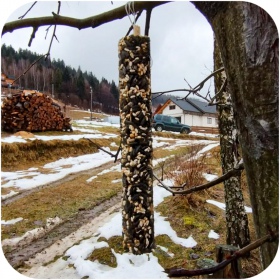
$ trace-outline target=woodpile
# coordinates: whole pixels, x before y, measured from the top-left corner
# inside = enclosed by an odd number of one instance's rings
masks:
[[[70,118],[65,118],[59,104],[55,103],[50,97],[39,92],[28,92],[23,91],[18,93],[8,95],[3,101],[1,112],[1,122],[2,130],[9,132],[26,131],[30,132],[49,131],[55,130],[56,131],[68,130],[72,131],[70,122]]]

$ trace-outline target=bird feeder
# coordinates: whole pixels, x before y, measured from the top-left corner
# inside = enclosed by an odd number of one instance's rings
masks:
[[[125,250],[134,254],[142,254],[151,251],[154,247],[154,223],[153,200],[153,183],[152,160],[152,129],[151,88],[150,65],[150,40],[148,36],[140,36],[140,30],[134,27],[134,35],[127,36],[121,39],[118,46],[119,64],[120,117],[121,141],[121,163],[123,178],[122,213],[123,246]]]

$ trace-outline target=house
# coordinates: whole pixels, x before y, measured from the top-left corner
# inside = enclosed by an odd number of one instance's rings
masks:
[[[174,97],[175,98],[168,99],[163,105],[158,107],[154,113],[155,114],[162,114],[175,117],[183,124],[191,126],[193,130],[208,131],[212,128],[217,132],[218,126],[218,121],[217,117],[216,106],[209,106],[208,103],[193,98],[189,98],[180,100],[178,100]]]
[[[14,84],[15,77],[11,75],[7,75],[3,73],[1,73],[1,87],[6,88],[18,88],[19,85],[18,84]]]

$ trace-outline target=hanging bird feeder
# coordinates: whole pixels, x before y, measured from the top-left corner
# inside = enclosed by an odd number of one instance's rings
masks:
[[[134,25],[134,35],[127,36],[121,39],[118,46],[119,62],[119,80],[120,102],[121,140],[121,163],[123,178],[122,215],[123,243],[124,249],[134,254],[141,254],[149,252],[154,248],[154,223],[153,200],[153,183],[152,160],[152,129],[151,88],[150,65],[150,41],[149,36],[140,36],[140,27]]]

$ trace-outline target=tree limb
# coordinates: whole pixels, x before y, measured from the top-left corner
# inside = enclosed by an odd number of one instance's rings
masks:
[[[224,67],[221,68],[216,70],[209,75],[202,81],[196,86],[193,88],[188,84],[190,88],[188,89],[180,89],[170,90],[166,91],[152,92],[152,94],[159,94],[156,98],[161,95],[167,93],[182,91],[185,91],[191,93],[196,94],[201,97],[205,99],[204,97],[199,94],[198,93],[199,90],[202,89],[206,81],[208,80],[215,75],[223,71],[224,69]],[[184,97],[180,99],[184,99],[187,97]],[[188,83],[186,80],[185,81]]]
[[[92,141],[92,140],[88,138],[83,138],[89,141],[94,144],[97,148],[110,155],[111,155],[111,157],[115,158],[115,161],[113,162],[116,162],[118,157],[118,155],[120,151],[120,146],[116,154],[114,154],[106,150],[100,146],[96,143]]]
[[[205,184],[204,184],[190,188],[191,189],[180,191],[175,191],[171,189],[174,188],[184,188],[186,185],[186,183],[180,186],[175,186],[171,187],[167,186],[160,181],[157,177],[156,175],[153,175],[158,182],[159,180],[159,186],[162,187],[173,194],[184,194],[184,195],[203,190],[207,189],[225,181],[226,180],[234,176],[239,174],[244,168],[244,166],[243,162],[241,162],[234,168],[218,178]]]
[[[30,65],[20,76],[15,79],[12,83],[13,84],[17,81],[29,71],[33,66],[43,58],[46,57],[47,59],[48,55],[49,54],[45,54],[41,56]]]
[[[180,269],[176,268],[166,269],[165,272],[169,274],[167,275],[170,277],[191,276],[203,275],[207,274],[211,274],[226,267],[228,264],[235,260],[248,254],[248,252],[252,251],[252,250],[256,249],[262,245],[267,242],[271,242],[277,240],[279,236],[279,232],[273,232],[251,243],[245,247],[236,252],[231,256],[217,265],[213,267],[209,268],[193,270],[189,270],[178,268]]]
[[[146,20],[145,27],[145,31],[144,35],[147,36],[148,36],[149,32],[150,25],[150,21],[151,17],[152,9],[147,9],[146,14]]]
[[[2,31],[2,36],[8,32],[12,32],[19,29],[31,27],[36,28],[43,26],[50,25],[59,25],[71,27],[79,29],[79,30],[89,28],[95,28],[101,25],[115,20],[124,18],[128,15],[126,12],[125,5],[122,6],[107,12],[97,15],[82,19],[78,19],[59,15],[53,13],[53,16],[35,18],[31,18],[13,21],[5,24]],[[169,3],[169,1],[134,1],[134,11],[138,12],[143,10],[152,9],[163,4]]]
[[[19,20],[20,18],[20,20],[24,18],[33,7],[37,2],[36,0],[32,5],[26,12],[26,13],[18,18]]]

